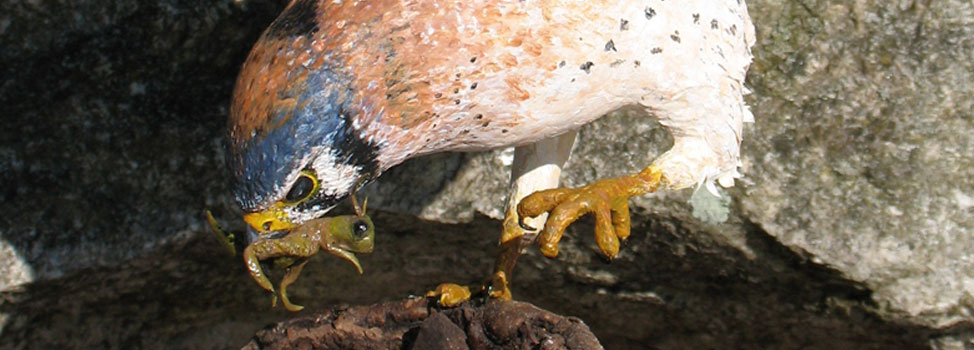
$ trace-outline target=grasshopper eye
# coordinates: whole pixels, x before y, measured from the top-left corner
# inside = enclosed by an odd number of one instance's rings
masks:
[[[314,191],[318,186],[317,178],[309,171],[305,170],[300,173],[298,178],[285,196],[285,202],[287,203],[294,204],[302,202],[310,198]]]
[[[360,238],[364,237],[368,233],[369,227],[367,223],[363,221],[359,220],[352,224],[353,232],[355,238]]]

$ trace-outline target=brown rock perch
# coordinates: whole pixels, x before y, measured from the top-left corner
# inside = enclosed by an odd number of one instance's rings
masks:
[[[383,303],[368,306],[338,307],[317,314],[295,318],[258,331],[254,338],[244,349],[412,349],[420,350],[505,349],[569,349],[574,350],[603,349],[597,339],[580,319],[557,315],[523,302],[490,301],[482,305],[467,303],[452,309],[437,309],[424,298],[412,298],[401,301]]]

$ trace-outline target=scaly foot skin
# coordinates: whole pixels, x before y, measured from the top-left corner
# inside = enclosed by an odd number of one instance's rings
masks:
[[[329,253],[340,257],[354,264],[361,275],[362,269],[354,253],[371,253],[374,243],[374,227],[370,218],[363,213],[358,215],[348,215],[311,220],[293,229],[282,237],[266,236],[250,244],[244,251],[244,259],[250,275],[262,288],[272,293],[272,305],[276,303],[275,289],[262,270],[260,262],[264,260],[273,259],[277,261],[288,261],[285,265],[287,271],[280,284],[280,296],[285,307],[291,311],[300,311],[303,307],[290,303],[285,289],[297,279],[308,258],[323,249]]]
[[[509,212],[504,222],[504,229],[500,244],[501,250],[495,263],[494,272],[482,288],[491,299],[511,300],[512,296],[509,286],[509,280],[524,243],[524,230],[532,231],[536,229],[525,226],[520,218],[535,217],[546,212],[550,214],[537,240],[543,255],[552,258],[558,255],[558,244],[566,227],[585,214],[592,213],[596,216],[595,238],[600,250],[607,258],[612,259],[618,254],[620,243],[630,236],[629,198],[655,191],[662,181],[662,172],[656,166],[650,166],[639,173],[624,177],[603,180],[575,189],[555,189],[536,192],[521,200],[515,213]],[[427,293],[427,297],[437,298],[440,306],[453,307],[469,299],[471,294],[468,287],[446,283]]]
[[[512,294],[509,288],[507,277],[507,274],[503,271],[495,271],[490,280],[487,288],[489,297],[493,299],[502,300],[512,300]]]
[[[508,287],[507,276],[511,274],[521,252],[523,235],[523,231],[519,225],[515,210],[510,210],[504,222],[500,245],[501,250],[495,262],[494,271],[490,278],[477,288],[492,299],[511,300],[512,295]],[[451,283],[439,284],[435,290],[427,292],[426,297],[436,299],[439,307],[454,307],[470,299],[472,294],[469,287]]]
[[[508,281],[508,276],[512,276],[518,257],[522,254],[522,249],[525,244],[524,237],[525,233],[522,227],[515,208],[508,211],[503,224],[503,230],[500,242],[500,251],[495,261],[494,271],[487,283],[485,288],[491,298],[502,300],[512,300],[512,294],[509,288]]]
[[[608,259],[612,259],[618,254],[620,243],[630,235],[629,197],[636,196],[655,191],[661,183],[662,173],[660,169],[652,165],[637,174],[618,178],[601,180],[576,189],[555,189],[536,192],[523,199],[518,206],[518,214],[521,218],[532,217],[548,212],[549,216],[537,240],[541,253],[552,259],[558,255],[558,244],[566,228],[583,215],[590,213],[596,215],[595,238],[601,251]]]

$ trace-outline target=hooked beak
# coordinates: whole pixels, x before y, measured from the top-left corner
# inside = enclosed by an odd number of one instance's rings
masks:
[[[242,217],[246,223],[261,235],[271,232],[291,229],[297,226],[286,219],[286,214],[280,208],[271,208],[260,212],[246,214]]]

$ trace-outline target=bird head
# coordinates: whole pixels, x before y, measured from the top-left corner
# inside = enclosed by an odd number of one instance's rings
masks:
[[[363,137],[358,129],[365,127],[356,119],[363,110],[350,85],[350,77],[341,71],[340,58],[331,57],[328,52],[314,48],[311,36],[317,31],[313,17],[307,17],[299,4],[315,2],[297,1],[261,37],[243,66],[235,88],[228,126],[228,166],[231,170],[234,198],[245,213],[244,219],[253,230],[262,235],[272,232],[289,230],[309,220],[320,217],[363,184],[376,177],[380,171],[377,156],[380,147],[370,139]]]

